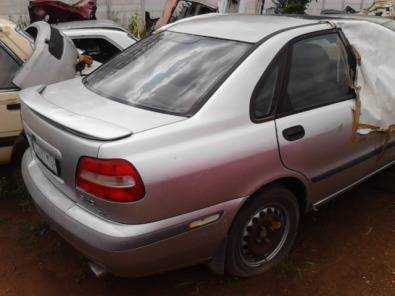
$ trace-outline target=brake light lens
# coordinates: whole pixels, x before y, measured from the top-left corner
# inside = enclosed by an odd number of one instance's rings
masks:
[[[133,202],[142,199],[145,194],[145,188],[142,180],[138,172],[134,166],[126,160],[116,159],[99,159],[88,157],[82,157],[78,164],[76,179],[76,183],[77,189],[84,191],[96,197],[111,201],[120,202]]]

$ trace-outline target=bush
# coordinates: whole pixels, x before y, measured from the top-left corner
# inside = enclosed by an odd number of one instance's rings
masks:
[[[312,0],[272,0],[275,5],[275,9],[276,13],[283,14],[304,14],[306,9],[308,5]]]
[[[146,37],[147,33],[146,30],[141,31],[140,26],[141,28],[141,20],[139,15],[138,14],[134,14],[129,20],[129,24],[128,28],[132,35],[138,39]]]

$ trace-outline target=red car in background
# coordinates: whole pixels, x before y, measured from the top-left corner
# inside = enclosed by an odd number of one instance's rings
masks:
[[[70,5],[65,3],[61,1],[43,0],[30,0],[29,5],[29,11],[30,19],[32,23],[38,21],[44,20],[52,24],[56,23],[73,21],[92,20],[96,19],[97,4],[97,0],[79,0],[74,4]]]

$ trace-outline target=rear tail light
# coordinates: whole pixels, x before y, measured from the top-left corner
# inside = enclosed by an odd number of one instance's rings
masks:
[[[126,160],[116,159],[99,159],[87,157],[82,157],[78,164],[76,179],[76,184],[77,188],[99,198],[117,202],[133,202],[142,199],[145,194],[145,187],[139,174],[133,165]]]

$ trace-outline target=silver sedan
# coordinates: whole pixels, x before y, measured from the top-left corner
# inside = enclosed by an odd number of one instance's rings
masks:
[[[244,277],[262,273],[285,258],[291,249],[297,233],[301,214],[322,204],[375,173],[393,164],[395,159],[394,144],[386,144],[387,153],[382,154],[381,139],[374,136],[352,143],[354,120],[351,110],[355,104],[355,94],[348,81],[355,74],[356,60],[349,44],[341,30],[319,20],[286,17],[234,15],[217,16],[207,15],[178,22],[135,44],[87,77],[29,89],[21,93],[23,124],[31,147],[25,154],[23,162],[24,180],[39,210],[60,234],[91,260],[93,270],[99,274],[108,271],[119,275],[140,276],[207,261],[217,271]]]

